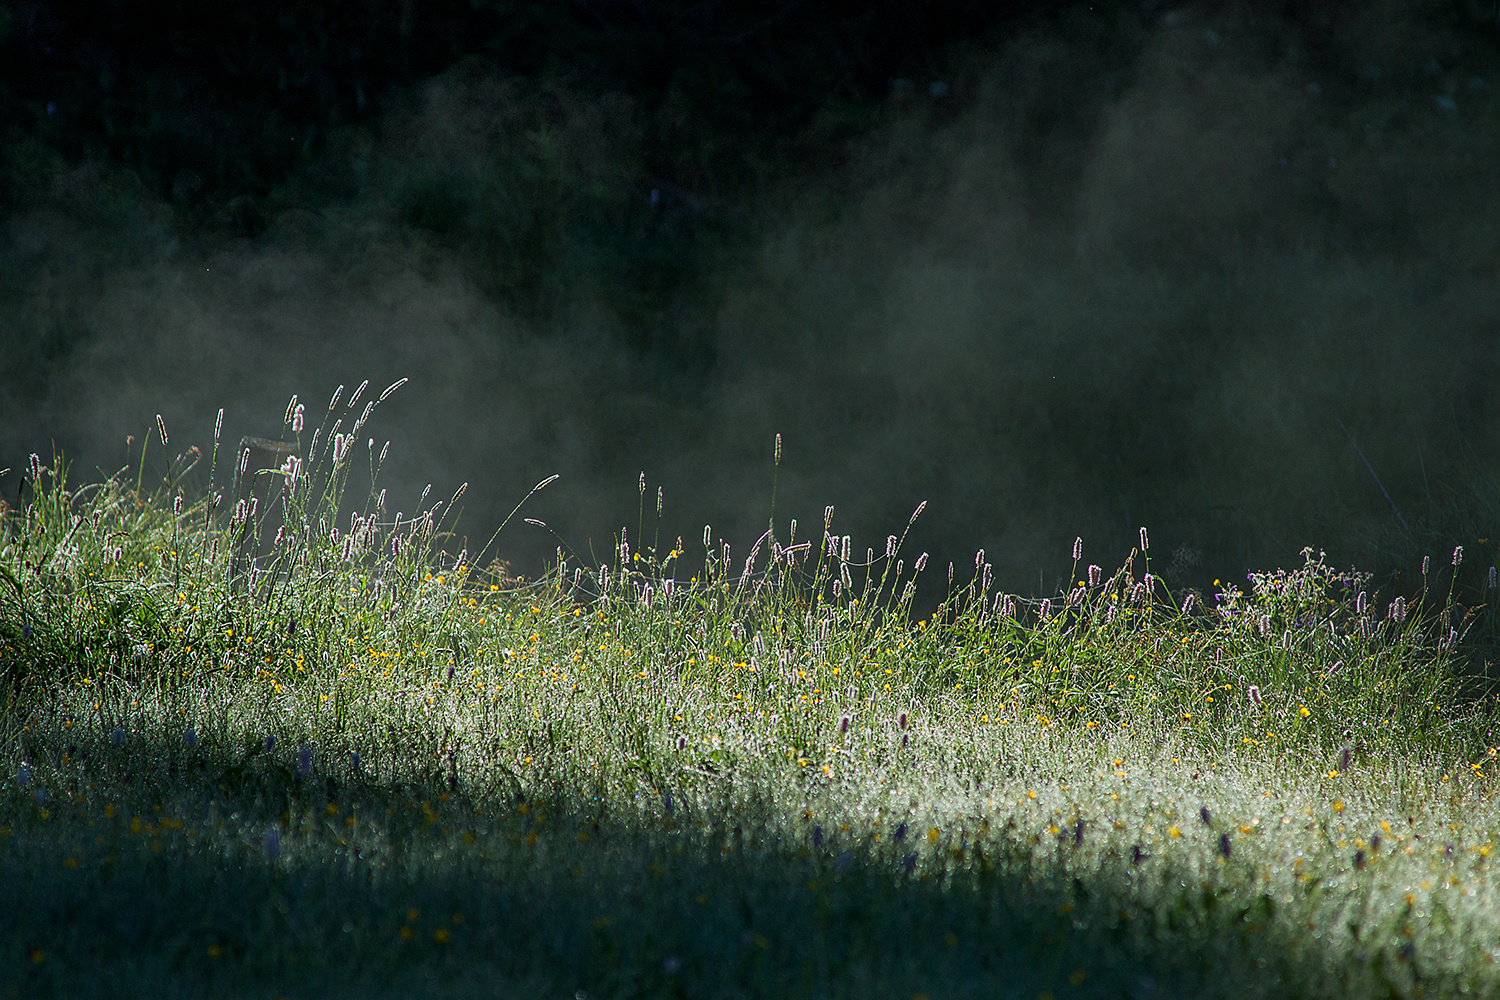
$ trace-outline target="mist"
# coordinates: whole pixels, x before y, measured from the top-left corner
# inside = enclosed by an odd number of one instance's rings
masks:
[[[742,557],[770,521],[814,539],[831,504],[835,531],[879,552],[925,499],[902,554],[933,553],[933,591],[949,560],[967,574],[980,547],[1006,589],[1047,593],[1066,580],[1074,536],[1085,539],[1085,560],[1111,566],[1128,555],[1145,526],[1170,581],[1195,587],[1254,568],[1297,564],[1302,546],[1324,547],[1340,562],[1389,560],[1460,490],[1487,490],[1499,442],[1491,397],[1500,371],[1500,60],[1478,17],[1393,4],[1314,35],[1234,10],[1143,12],[1127,45],[1045,25],[946,51],[927,77],[895,78],[837,153],[747,188],[692,174],[662,178],[652,163],[663,116],[630,92],[589,93],[464,62],[413,86],[368,123],[343,128],[275,189],[187,225],[192,175],[156,185],[99,158],[30,154],[33,193],[7,213],[1,247],[0,488],[13,505],[29,453],[66,455],[74,485],[126,467],[160,412],[175,452],[210,447],[216,411],[225,409],[224,441],[289,433],[280,420],[294,392],[316,418],[338,385],[410,383],[383,404],[363,435],[392,450],[381,477],[392,512],[469,483],[452,548],[479,548],[533,485],[556,473],[489,550],[530,576],[563,547],[586,563],[606,559],[623,526],[636,547],[686,540],[691,568],[706,523]],[[168,467],[160,448],[145,457],[151,483]]]

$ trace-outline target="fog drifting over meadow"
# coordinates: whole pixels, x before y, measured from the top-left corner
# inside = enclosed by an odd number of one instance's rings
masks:
[[[664,490],[663,547],[681,534],[694,554],[705,522],[743,554],[771,516],[773,435],[784,435],[774,511],[814,535],[828,503],[858,552],[900,532],[918,501],[930,501],[907,546],[965,566],[982,546],[1006,588],[1052,590],[1079,534],[1089,560],[1113,566],[1148,525],[1159,559],[1184,545],[1205,558],[1184,582],[1251,566],[1290,565],[1309,543],[1351,560],[1384,543],[1396,520],[1339,423],[1350,431],[1396,505],[1411,513],[1497,457],[1492,397],[1500,319],[1500,62],[1449,32],[1411,28],[1395,5],[1334,42],[1343,62],[1311,59],[1307,39],[1184,12],[1159,18],[1128,68],[1097,67],[1047,36],[1018,37],[1000,51],[955,53],[941,80],[894,83],[886,115],[831,176],[814,172],[745,205],[641,173],[640,113],[629,96],[587,101],[458,68],[426,84],[372,127],[343,136],[335,158],[358,192],[341,203],[301,209],[291,185],[253,238],[180,237],[169,205],[131,186],[128,174],[93,166],[56,166],[46,200],[6,220],[0,321],[40,359],[0,395],[0,468],[63,449],[77,483],[126,464],[125,440],[164,416],[175,451],[210,444],[216,410],[226,408],[225,438],[276,436],[291,393],[318,414],[336,386],[411,380],[368,425],[376,451],[390,439],[389,508],[410,510],[426,483],[443,496],[469,481],[459,533],[482,541],[536,481],[561,476],[525,508],[583,556],[603,558],[621,525],[637,530],[637,474],[646,473],[648,525],[658,485]],[[525,213],[493,171],[515,145],[536,142],[540,115],[555,169],[579,185],[621,190],[677,230],[751,218],[757,238],[714,264],[705,291],[648,324],[648,336],[624,336],[614,294],[587,268],[550,278],[562,304],[531,315],[505,304],[485,259],[527,254],[527,247],[444,240],[411,223],[413,199],[437,187],[459,212]],[[533,574],[558,544],[549,533],[516,521],[497,542],[498,554]],[[14,503],[18,471],[0,481]]]

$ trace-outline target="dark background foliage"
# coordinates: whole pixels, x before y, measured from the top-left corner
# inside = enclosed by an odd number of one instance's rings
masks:
[[[785,172],[790,147],[833,92],[854,104],[882,97],[892,78],[935,70],[954,43],[989,39],[1019,18],[1054,17],[1063,4],[706,2],[664,0],[569,2],[462,0],[345,3],[283,2],[217,5],[119,1],[87,6],[44,2],[10,4],[3,47],[7,75],[6,118],[23,133],[39,136],[73,159],[97,148],[142,172],[158,195],[194,199],[265,193],[320,144],[328,128],[372,119],[401,90],[473,56],[493,71],[531,78],[563,78],[585,94],[624,90],[649,107],[681,99],[680,135],[660,136],[646,169],[698,183],[692,170],[709,171],[720,185],[745,184],[756,169]]]

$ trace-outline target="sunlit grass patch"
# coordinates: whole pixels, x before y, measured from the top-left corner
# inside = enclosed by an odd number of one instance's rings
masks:
[[[768,531],[743,559],[705,528],[701,556],[632,546],[624,529],[608,563],[580,567],[565,551],[545,578],[523,585],[476,570],[487,554],[435,549],[458,495],[399,514],[375,491],[360,505],[344,495],[363,385],[274,476],[283,523],[262,522],[260,507],[171,492],[151,496],[123,477],[76,490],[36,459],[33,495],[4,521],[0,646],[4,785],[0,792],[0,885],[17,906],[0,923],[0,974],[15,995],[75,991],[88,977],[127,967],[140,990],[253,983],[295,992],[403,995],[430,989],[461,993],[837,995],[1407,995],[1493,989],[1496,742],[1489,709],[1457,700],[1454,656],[1468,619],[1448,598],[1389,601],[1309,550],[1302,566],[1203,594],[1170,595],[1151,571],[1149,540],[1111,577],[1075,553],[1075,584],[1049,600],[997,593],[983,552],[967,567],[936,567],[903,551],[904,533],[861,555],[832,525]],[[272,543],[236,575],[232,555],[258,530]],[[918,587],[943,594],[932,613],[914,612]]]

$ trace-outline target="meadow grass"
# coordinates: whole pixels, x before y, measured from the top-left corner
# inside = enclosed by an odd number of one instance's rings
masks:
[[[1074,586],[1046,601],[998,593],[982,551],[970,566],[929,566],[896,535],[861,553],[833,525],[774,527],[742,559],[706,528],[700,545],[639,546],[651,514],[643,480],[638,522],[602,565],[575,565],[566,551],[540,580],[515,582],[478,554],[444,552],[454,500],[397,515],[379,492],[350,497],[356,435],[372,414],[360,388],[305,442],[297,407],[286,412],[299,459],[272,473],[284,523],[223,499],[224,483],[184,488],[195,450],[171,461],[163,489],[145,490],[146,450],[136,468],[79,489],[34,457],[26,498],[2,520],[0,580],[0,994],[12,996],[875,996],[879,997],[1422,996],[1499,992],[1500,910],[1489,858],[1500,831],[1492,707],[1459,694],[1464,636],[1475,619],[1440,584],[1391,602],[1309,550],[1300,565],[1203,594],[1170,594],[1152,574],[1148,541],[1111,576],[1074,553]],[[261,531],[266,554],[232,577],[233,554]]]

